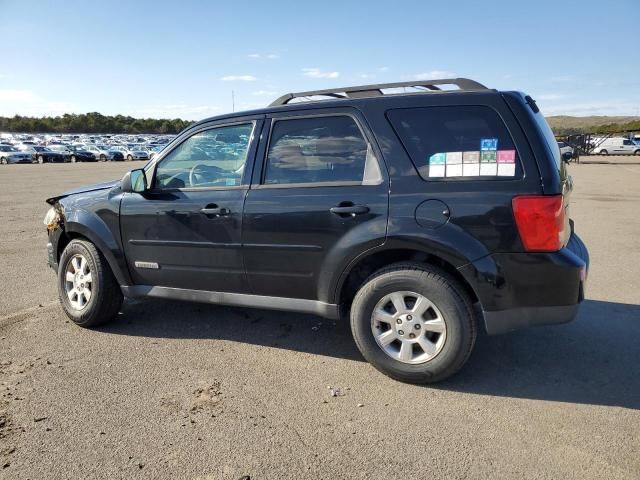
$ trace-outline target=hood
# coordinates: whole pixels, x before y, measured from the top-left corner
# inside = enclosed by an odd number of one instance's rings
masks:
[[[60,195],[56,196],[46,199],[46,203],[53,205],[56,202],[61,199],[72,195],[94,191],[111,189],[120,183],[120,180],[112,180],[112,181],[93,184],[84,186],[74,189],[65,192]]]

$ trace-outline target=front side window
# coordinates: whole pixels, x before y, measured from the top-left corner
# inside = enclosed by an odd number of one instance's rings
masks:
[[[264,184],[289,184],[335,182],[362,182],[367,159],[371,157],[368,145],[354,119],[348,115],[280,120],[274,121],[267,157],[264,179]]]
[[[427,107],[389,110],[386,114],[389,120],[421,176],[429,180],[471,180],[490,177],[502,177],[506,178],[521,177],[522,172],[517,152],[512,139],[503,121],[493,109],[483,106],[451,106],[447,107]],[[554,138],[554,145],[557,151],[558,147]]]
[[[240,186],[246,162],[254,124],[252,122],[241,124],[214,128],[196,133],[174,148],[156,167],[155,188],[163,189],[186,188],[202,188]]]

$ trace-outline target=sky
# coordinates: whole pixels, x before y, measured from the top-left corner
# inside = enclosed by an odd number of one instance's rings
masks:
[[[559,0],[501,1],[385,1],[232,1],[0,0],[0,115],[48,116],[96,111],[106,115],[122,114],[140,117],[197,119],[265,106],[284,92],[431,78],[469,77],[495,89],[525,91],[534,97],[546,115],[640,115],[640,0],[578,1]]]

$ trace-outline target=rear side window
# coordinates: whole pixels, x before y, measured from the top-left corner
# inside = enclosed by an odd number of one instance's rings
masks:
[[[510,179],[522,177],[522,169],[514,143],[503,121],[493,109],[483,106],[448,106],[446,107],[428,107],[405,109],[395,109],[387,112],[387,116],[397,134],[422,178],[429,180],[476,180],[484,178],[501,179]]]
[[[276,120],[273,127],[267,157],[264,184],[288,184],[334,182],[362,182],[368,155],[370,149],[353,117],[343,115],[281,120]]]

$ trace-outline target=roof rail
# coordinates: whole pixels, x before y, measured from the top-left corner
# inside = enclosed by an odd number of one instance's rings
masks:
[[[314,96],[325,96],[335,98],[362,98],[380,96],[384,95],[383,89],[403,88],[412,87],[423,87],[430,91],[443,91],[437,85],[456,85],[460,91],[470,91],[487,90],[487,87],[473,80],[465,78],[453,78],[449,79],[420,80],[403,82],[355,86],[293,93],[288,93],[278,98],[270,104],[270,107],[285,105],[295,98],[309,97]]]

